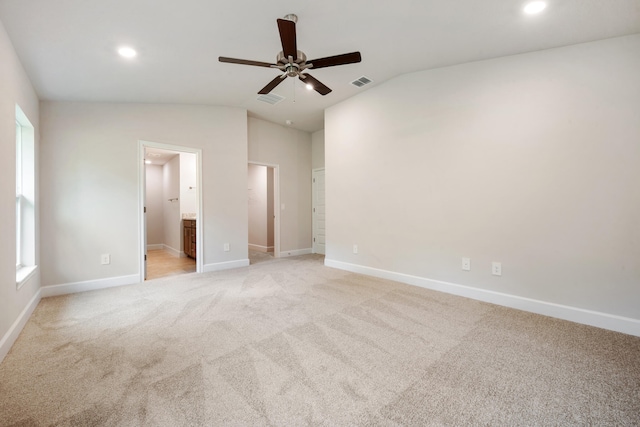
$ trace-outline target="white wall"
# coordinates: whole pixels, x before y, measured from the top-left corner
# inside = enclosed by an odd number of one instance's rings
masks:
[[[311,225],[311,137],[309,133],[282,126],[259,119],[250,117],[248,131],[249,145],[248,149],[249,161],[280,165],[280,203],[285,205],[285,210],[275,208],[281,214],[281,252],[310,249],[312,236]]]
[[[37,297],[40,286],[40,269],[20,289],[16,289],[16,238],[15,195],[16,184],[15,177],[16,154],[15,113],[17,103],[35,128],[36,177],[36,264],[41,263],[38,235],[39,197],[40,191],[38,187],[39,137],[40,132],[39,111],[39,101],[6,33],[4,26],[0,21],[0,231],[0,306],[0,361],[21,329],[21,324],[12,328],[13,323],[21,320],[20,315],[32,299]]]
[[[163,209],[164,231],[164,243],[175,255],[179,255],[182,250],[182,242],[181,235],[182,227],[181,223],[180,180],[181,175],[180,164],[180,155],[176,155],[163,165]]]
[[[194,214],[198,211],[197,207],[196,188],[197,178],[196,155],[192,153],[179,153],[180,163],[180,210],[181,214]]]
[[[146,174],[146,209],[147,245],[158,245],[164,243],[164,235],[163,180],[163,165],[145,164]]]
[[[312,133],[312,169],[317,169],[325,167],[325,133],[324,129]]]
[[[327,260],[390,271],[640,320],[640,39],[640,35],[626,37],[403,75],[328,109],[325,116],[327,180]],[[491,261],[502,261],[503,276],[491,276]],[[461,257],[471,257],[472,271],[461,271]],[[352,254],[352,244],[359,244],[359,254]]]
[[[41,206],[48,214],[42,218],[42,247],[47,256],[42,259],[43,285],[52,285],[134,275],[139,274],[138,139],[202,149],[204,258],[205,269],[247,260],[247,124],[246,109],[206,106],[53,102],[43,102],[41,106],[42,150],[41,175],[42,195]],[[100,265],[101,253],[112,253],[111,265]],[[224,252],[223,244],[230,243],[230,252]]]

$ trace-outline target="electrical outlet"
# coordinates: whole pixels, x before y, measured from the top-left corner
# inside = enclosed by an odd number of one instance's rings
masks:
[[[229,252],[230,251],[230,247],[229,243],[224,243],[224,250],[225,252]]]
[[[462,261],[462,270],[466,271],[470,271],[471,267],[470,260],[470,258],[464,258],[463,256]]]
[[[501,262],[492,262],[492,274],[497,276],[501,276],[502,274]]]
[[[359,245],[355,244],[353,246],[353,252],[354,254],[358,254],[358,246]]]
[[[101,257],[101,263],[102,265],[106,265],[110,264],[110,254],[102,254]]]

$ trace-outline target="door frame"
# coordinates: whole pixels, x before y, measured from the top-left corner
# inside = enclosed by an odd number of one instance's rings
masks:
[[[280,219],[281,215],[280,200],[280,189],[279,168],[279,164],[274,164],[252,161],[248,161],[248,164],[260,166],[264,166],[268,168],[272,168],[274,171],[274,243],[274,258],[280,258],[280,234],[281,226]],[[247,221],[247,231],[248,229],[248,219]]]
[[[325,208],[326,206],[326,172],[324,167],[320,168],[312,169],[312,253],[317,253],[317,245],[315,241],[315,237],[317,233],[317,222],[315,209],[316,209],[315,202],[316,204],[316,191],[317,193],[315,182],[316,174],[319,172],[325,172]],[[325,241],[325,254],[326,252],[326,239]],[[325,225],[325,233],[326,231],[326,223]],[[326,211],[325,214],[326,217]]]
[[[178,145],[155,142],[142,140],[138,140],[138,163],[139,167],[138,184],[139,218],[138,224],[139,230],[139,262],[140,282],[144,282],[145,278],[146,262],[146,227],[145,204],[146,195],[145,152],[145,147],[155,148],[178,152],[195,154],[196,158],[196,204],[197,208],[196,235],[196,272],[199,273],[203,272],[204,259],[203,246],[203,218],[202,179],[202,149],[187,147]]]

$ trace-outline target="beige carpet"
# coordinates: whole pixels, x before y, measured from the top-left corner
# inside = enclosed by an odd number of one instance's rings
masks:
[[[274,258],[273,253],[266,252],[262,252],[249,249],[248,252],[250,263],[251,265],[263,262],[269,262],[274,260]]]
[[[25,426],[111,426],[324,425],[507,425],[638,425],[640,418],[640,338],[615,333],[324,267],[319,256],[305,256],[259,263],[242,269],[200,275],[190,274],[149,281],[142,284],[47,299],[43,299],[0,369],[0,424]]]

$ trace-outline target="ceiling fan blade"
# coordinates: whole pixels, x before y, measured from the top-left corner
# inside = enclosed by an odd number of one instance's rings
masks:
[[[264,67],[272,68],[272,66],[277,66],[276,64],[272,64],[264,62],[255,61],[249,60],[239,59],[224,57],[220,57],[218,58],[220,62],[247,65],[257,66]]]
[[[314,77],[310,75],[305,73],[306,74],[300,74],[300,76],[305,76],[305,78],[301,79],[304,83],[309,84],[313,87],[313,89],[322,95],[326,95],[332,91],[332,90],[318,80],[314,78]]]
[[[269,93],[284,80],[283,76],[278,76],[275,78],[262,89],[257,93],[259,94],[267,94]]]
[[[279,29],[280,37],[285,58],[292,56],[294,61],[297,59],[296,23],[293,21],[285,19],[277,19],[277,24]]]
[[[328,67],[348,64],[361,62],[361,56],[360,52],[354,52],[311,60],[306,61],[307,64],[313,64],[312,69],[315,69]]]

